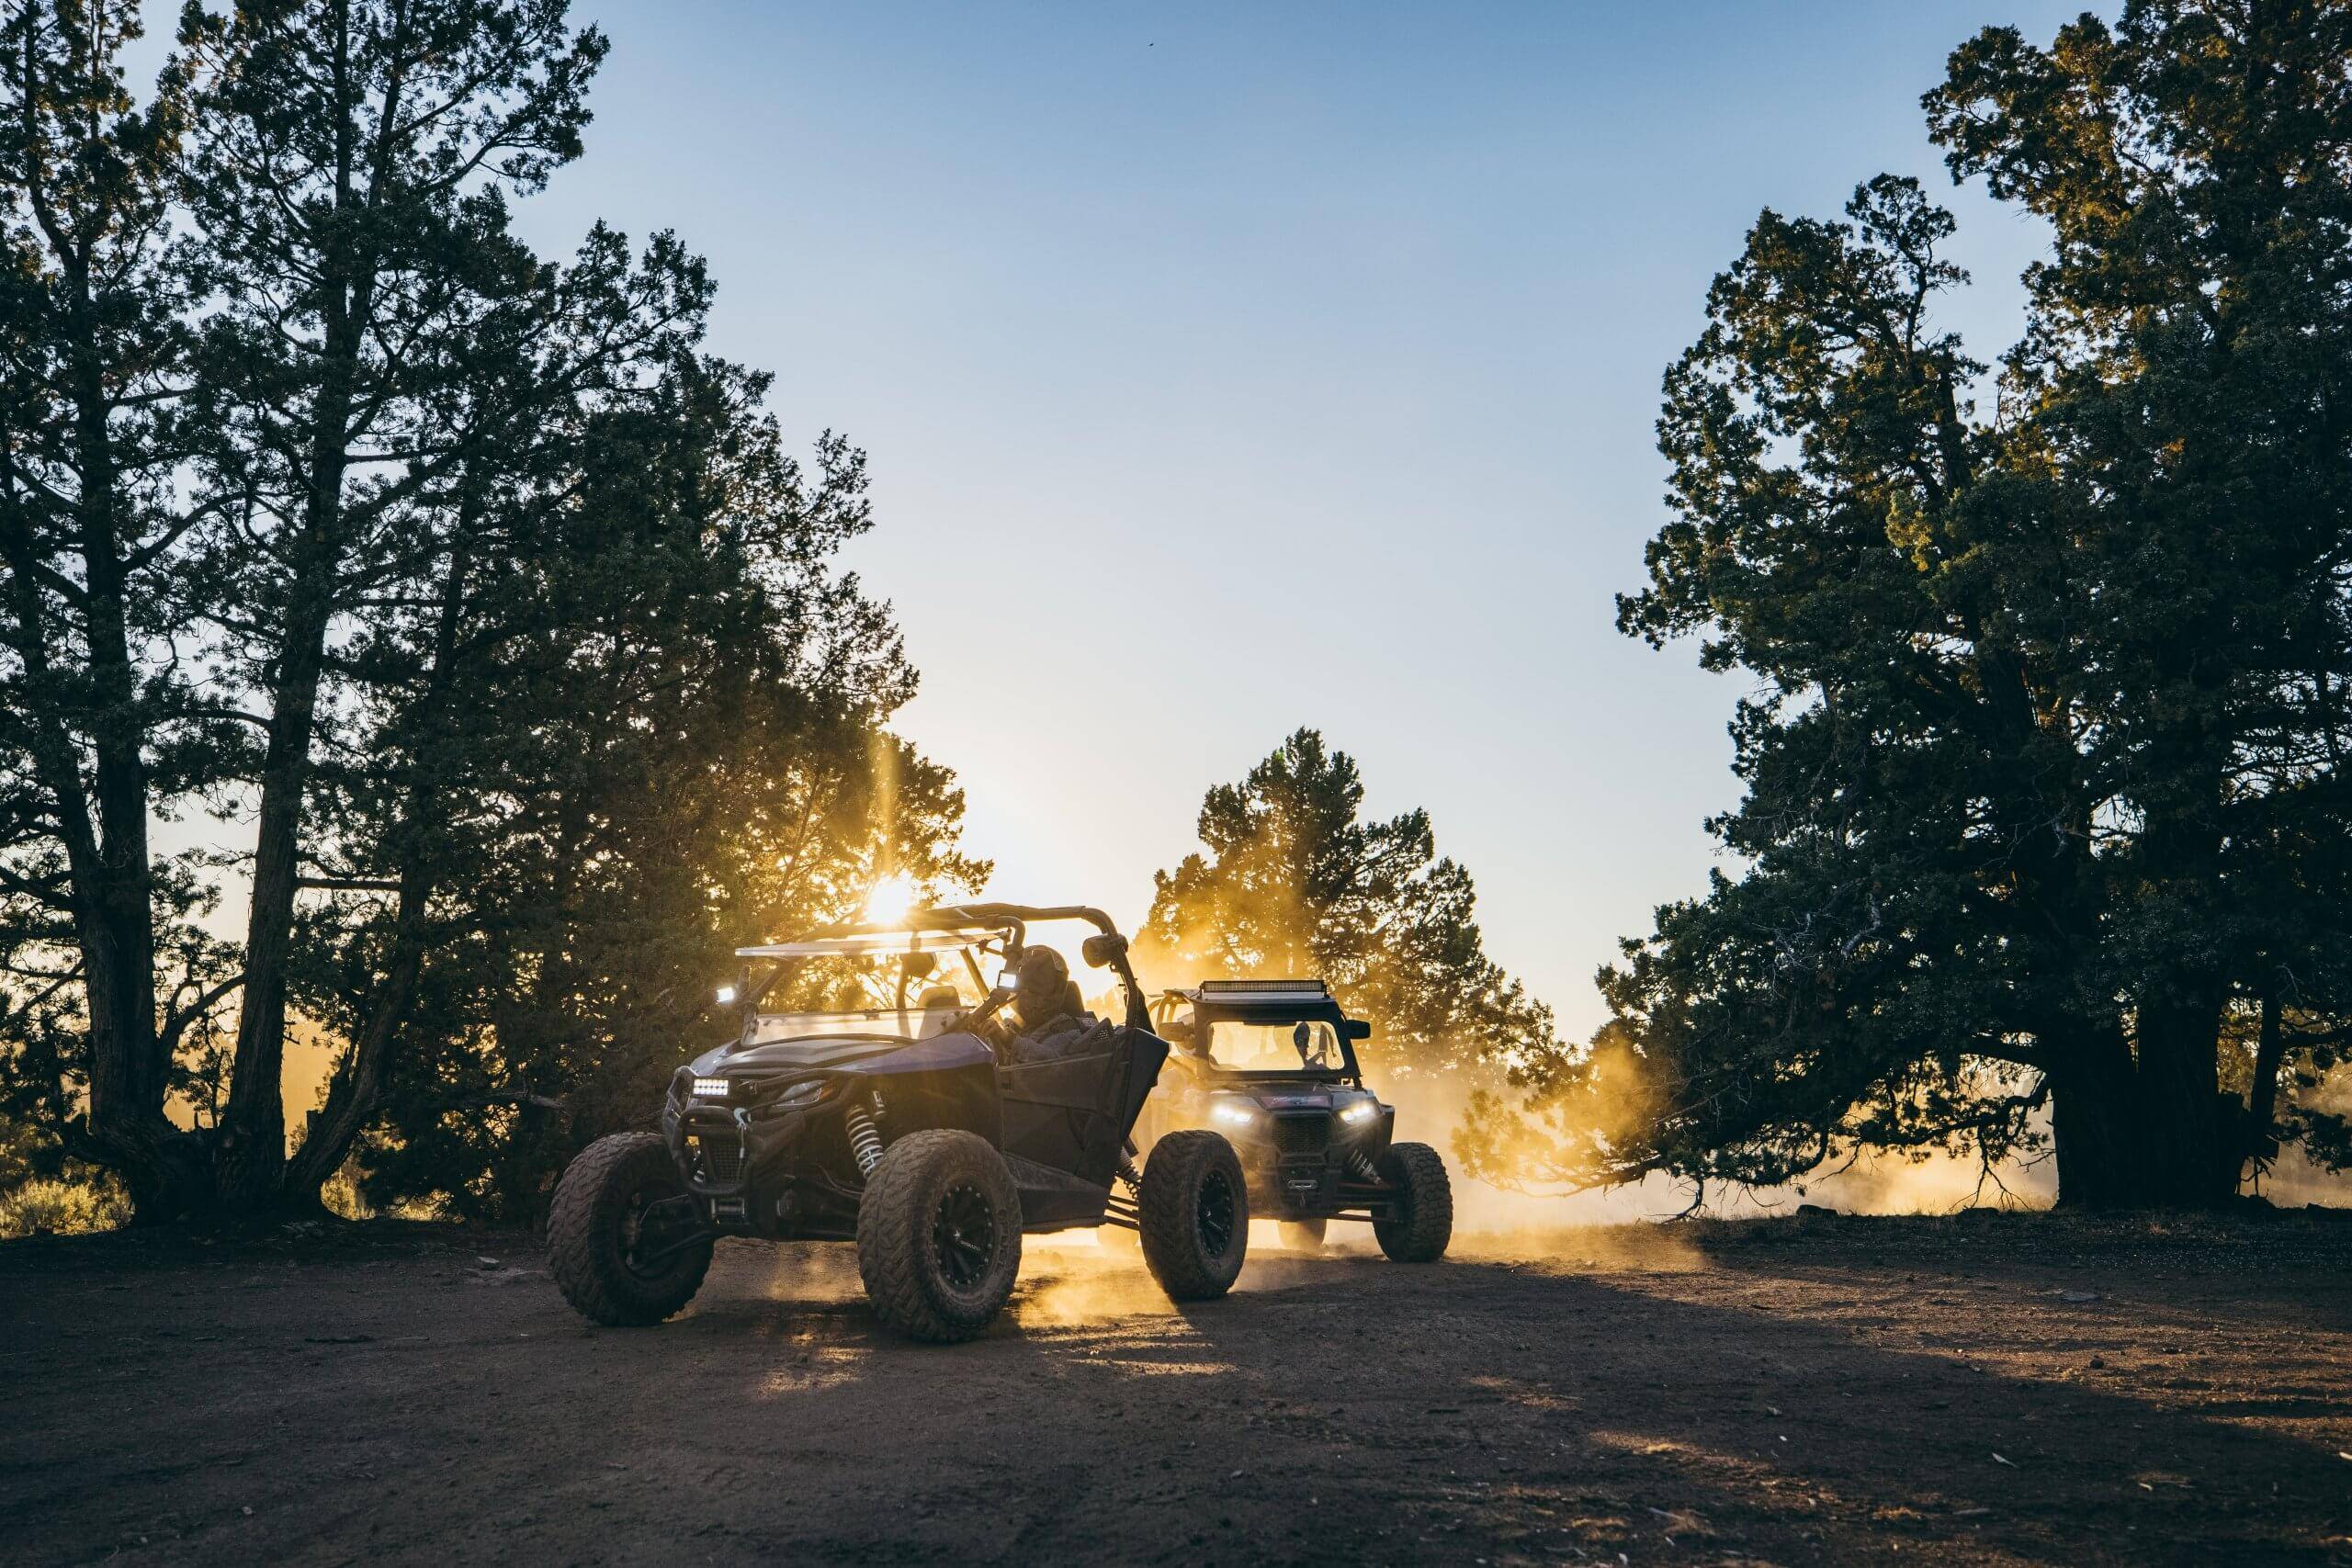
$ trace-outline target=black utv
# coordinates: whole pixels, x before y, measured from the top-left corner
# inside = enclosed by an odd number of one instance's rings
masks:
[[[1215,981],[1164,993],[1156,1003],[1159,1032],[1175,1045],[1147,1118],[1148,1131],[1206,1127],[1228,1137],[1241,1156],[1252,1213],[1280,1221],[1284,1246],[1296,1249],[1320,1247],[1330,1220],[1370,1221],[1382,1251],[1394,1261],[1428,1263],[1442,1256],[1450,1241],[1453,1210],[1447,1170],[1438,1151],[1423,1144],[1393,1142],[1395,1110],[1365,1087],[1353,1045],[1372,1032],[1368,1022],[1346,1016],[1321,979]]]
[[[1139,1172],[1130,1134],[1166,1056],[1114,923],[1097,909],[977,903],[918,910],[896,920],[837,925],[783,944],[738,950],[750,967],[720,998],[741,1007],[741,1033],[677,1069],[655,1133],[618,1133],[589,1145],[565,1169],[548,1220],[553,1275],[583,1315],[607,1325],[656,1324],[681,1310],[699,1289],[718,1235],[854,1242],[867,1294],[884,1322],[918,1340],[957,1341],[981,1333],[1012,1294],[1024,1234],[1106,1225],[1138,1230],[1148,1266],[1172,1299],[1200,1301],[1227,1292],[1246,1253],[1249,1191],[1233,1146],[1211,1130],[1160,1140]],[[1091,1019],[1071,983],[1050,1043],[1025,1038],[1015,998],[1030,924],[1064,919],[1091,924],[1083,959],[1114,973],[1123,992],[1123,1020]]]

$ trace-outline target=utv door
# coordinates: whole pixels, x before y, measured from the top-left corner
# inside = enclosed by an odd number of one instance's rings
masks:
[[[1166,1043],[1147,1032],[1102,1023],[1080,1044],[1079,1054],[1055,1060],[999,1067],[1004,1153],[1077,1178],[1093,1187],[1108,1190],[1125,1141],[1166,1056]]]

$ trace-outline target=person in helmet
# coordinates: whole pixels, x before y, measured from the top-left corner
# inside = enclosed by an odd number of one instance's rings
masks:
[[[1201,1052],[1204,1047],[1193,1013],[1186,1013],[1163,1019],[1155,1025],[1156,1032],[1176,1050]]]
[[[1015,997],[998,1021],[1002,1027],[995,1042],[1011,1061],[1046,1060],[1062,1054],[1096,1023],[1069,974],[1066,961],[1051,946],[1027,948],[1016,968]]]

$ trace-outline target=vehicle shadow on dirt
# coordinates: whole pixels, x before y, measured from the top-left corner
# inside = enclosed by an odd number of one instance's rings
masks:
[[[1084,1247],[1033,1249],[1008,1316],[972,1345],[918,1347],[886,1336],[865,1303],[849,1247],[727,1245],[695,1305],[660,1329],[594,1330],[572,1316],[536,1258],[440,1247],[432,1255],[124,1263],[81,1253],[0,1285],[11,1418],[0,1429],[0,1535],[25,1562],[96,1562],[119,1551],[169,1562],[921,1560],[1205,1562],[1841,1562],[1915,1552],[1960,1562],[2346,1562],[2352,1427],[2341,1390],[2349,1303],[2339,1247],[2309,1264],[2150,1272],[2128,1250],[2095,1266],[2096,1280],[1981,1236],[1953,1247],[1877,1258],[1849,1244],[1744,1249],[1645,1242],[1635,1256],[1584,1258],[1581,1239],[1412,1269],[1360,1257],[1257,1254],[1231,1297],[1177,1309],[1136,1262]]]
[[[838,1273],[820,1296],[707,1299],[665,1336],[741,1347],[745,1337],[786,1349],[789,1366],[768,1376],[745,1423],[825,1427],[831,1404],[894,1409],[957,1390],[1020,1388],[1018,1402],[974,1412],[992,1452],[958,1488],[904,1495],[914,1510],[899,1522],[867,1517],[840,1539],[919,1543],[926,1513],[954,1512],[958,1495],[991,1497],[1013,1530],[1006,1553],[1104,1551],[1149,1558],[1174,1548],[1297,1559],[1728,1552],[1787,1561],[1914,1547],[1981,1560],[2325,1562],[2343,1558],[2343,1464],[2326,1438],[2288,1429],[2345,1410],[2324,1393],[2285,1387],[2190,1409],[2120,1367],[2110,1378],[2089,1357],[2133,1364],[2216,1325],[2213,1312],[2109,1294],[2096,1309],[2032,1300],[2041,1319],[2019,1338],[2019,1285],[1969,1302],[1949,1294],[1979,1282],[1838,1269],[1816,1280],[1734,1258],[1683,1269],[1585,1272],[1557,1264],[1466,1260],[1412,1269],[1357,1258],[1259,1258],[1231,1298],[1179,1309],[1163,1301],[1140,1268],[1079,1253],[1034,1256],[1008,1319],[978,1344],[944,1351],[888,1340]]]

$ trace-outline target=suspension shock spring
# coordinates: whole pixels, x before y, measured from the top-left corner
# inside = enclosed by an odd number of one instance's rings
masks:
[[[1131,1156],[1122,1153],[1115,1167],[1115,1174],[1131,1190],[1139,1192],[1141,1184],[1141,1174]]]
[[[1350,1154],[1348,1167],[1350,1174],[1363,1181],[1373,1182],[1379,1180],[1377,1172],[1371,1159],[1363,1151],[1359,1150]]]
[[[852,1155],[862,1177],[870,1179],[882,1156],[884,1145],[876,1117],[882,1110],[879,1095],[872,1096],[873,1111],[863,1104],[853,1105],[846,1113],[846,1126]]]

